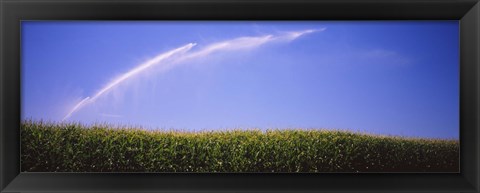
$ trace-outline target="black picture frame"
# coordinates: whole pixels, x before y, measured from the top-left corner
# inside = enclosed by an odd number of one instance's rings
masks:
[[[480,4],[478,0],[176,0],[116,0],[0,0],[0,43],[0,186],[0,192],[156,192],[480,192],[479,148],[480,130]],[[460,173],[370,173],[284,174],[221,173],[217,174],[167,173],[146,174],[128,173],[20,173],[19,149],[20,99],[20,24],[21,20],[460,20],[460,121],[461,169]]]

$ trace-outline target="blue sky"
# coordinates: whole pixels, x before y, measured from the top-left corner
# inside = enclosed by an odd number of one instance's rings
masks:
[[[193,130],[239,128],[305,128],[345,129],[375,134],[459,139],[459,46],[457,21],[385,21],[261,22],[246,21],[240,22],[85,22],[22,21],[22,118],[26,119],[67,122],[124,124],[149,128]]]

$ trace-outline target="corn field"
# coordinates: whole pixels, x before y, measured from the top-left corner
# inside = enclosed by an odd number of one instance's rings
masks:
[[[21,171],[26,172],[459,172],[459,142],[455,140],[425,139],[377,136],[343,131],[327,130],[304,130],[300,129],[263,131],[255,130],[203,131],[199,132],[147,130],[133,128],[98,125],[87,126],[76,123],[47,123],[39,121],[22,121],[21,126]]]

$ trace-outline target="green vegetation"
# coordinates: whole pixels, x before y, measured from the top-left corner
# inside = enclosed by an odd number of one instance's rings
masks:
[[[22,171],[31,172],[459,172],[459,142],[454,140],[417,139],[409,138],[375,136],[341,131],[313,130],[272,130],[268,131],[250,130],[192,132],[170,131],[152,131],[130,128],[114,128],[106,125],[84,126],[80,124],[60,124],[26,121],[21,124],[21,162]]]

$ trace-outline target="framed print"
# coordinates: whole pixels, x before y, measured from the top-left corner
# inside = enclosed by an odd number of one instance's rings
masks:
[[[1,192],[118,192],[169,192],[232,192],[327,192],[331,191],[354,192],[378,191],[395,192],[478,192],[479,82],[479,1],[335,1],[103,1],[17,1],[3,0],[1,4],[2,37],[1,70]]]

